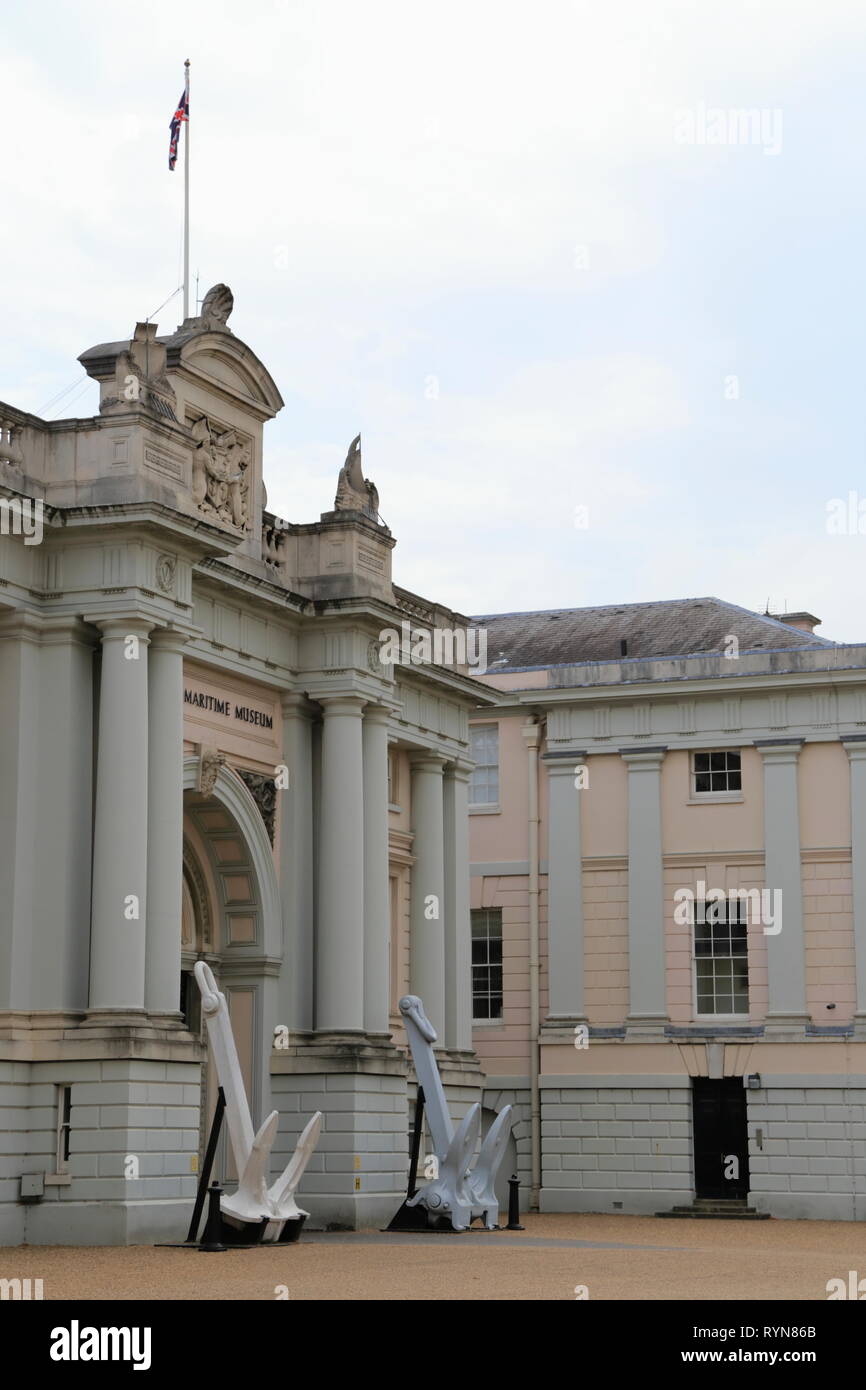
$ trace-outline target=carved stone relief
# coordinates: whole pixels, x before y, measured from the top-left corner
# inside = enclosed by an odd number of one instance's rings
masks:
[[[251,459],[251,443],[232,429],[222,431],[202,416],[191,424],[191,432],[196,444],[192,460],[192,498],[201,513],[240,530],[249,528],[249,474]]]
[[[274,843],[276,807],[276,786],[273,778],[253,771],[239,768],[235,770],[242,779],[253,797],[266,828],[272,847]]]

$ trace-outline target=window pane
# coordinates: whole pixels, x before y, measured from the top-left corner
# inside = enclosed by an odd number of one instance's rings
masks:
[[[697,774],[695,780],[695,788],[698,793],[711,791],[710,774]]]
[[[503,1013],[502,992],[502,918],[501,909],[473,909],[471,913],[472,951],[471,979],[473,1002],[473,1017],[477,1020],[501,1019]]]
[[[694,769],[696,773],[705,772],[709,770],[709,754],[705,753],[695,753],[694,758]]]

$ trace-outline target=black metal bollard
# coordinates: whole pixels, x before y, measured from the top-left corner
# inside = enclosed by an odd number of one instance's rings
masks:
[[[508,1209],[508,1223],[505,1229],[510,1230],[522,1231],[526,1228],[520,1223],[519,1190],[520,1183],[517,1176],[513,1175],[508,1181],[509,1190]]]
[[[210,1253],[226,1251],[226,1247],[222,1242],[222,1219],[220,1209],[220,1199],[223,1191],[216,1180],[208,1190],[208,1213],[205,1231],[199,1249]]]

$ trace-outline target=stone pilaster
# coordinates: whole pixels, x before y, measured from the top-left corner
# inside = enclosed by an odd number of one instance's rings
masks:
[[[33,967],[34,887],[38,841],[38,703],[34,696],[38,689],[40,621],[31,614],[17,612],[4,615],[0,624],[0,707],[3,711],[0,732],[0,894],[3,927],[0,931],[0,1009],[32,1008]]]
[[[471,768],[468,763],[453,763],[446,766],[443,786],[444,808],[444,934],[445,1001],[444,1044],[448,1049],[468,1052],[472,1046],[471,944],[468,791]]]
[[[856,1003],[854,1019],[855,1035],[866,1040],[866,734],[844,737],[842,741],[849,758],[850,789],[853,923],[855,958]]]
[[[313,1030],[315,993],[314,964],[314,882],[312,729],[315,708],[303,693],[287,693],[282,696],[283,759],[288,769],[288,786],[278,792],[280,811],[278,822],[280,842],[279,859],[280,887],[284,924],[285,957],[280,979],[280,1021],[292,1030]]]
[[[148,825],[147,914],[145,981],[145,1007],[150,1013],[179,1015],[183,825],[183,649],[187,640],[184,633],[163,629],[151,633],[149,653],[147,821]]]
[[[363,720],[364,879],[364,1027],[368,1033],[387,1034],[389,1029],[390,959],[390,916],[388,854],[388,711],[384,707],[370,704],[365,708]]]
[[[364,1028],[364,809],[362,726],[363,698],[351,695],[319,696],[324,712],[321,759],[320,835],[315,1028],[320,1031],[362,1032]]]
[[[629,1014],[626,1021],[630,1034],[662,1035],[667,1021],[661,802],[661,770],[666,747],[641,747],[619,750],[628,768],[628,902],[629,924]]]
[[[411,814],[415,863],[412,870],[410,948],[410,972],[411,992],[421,997],[427,1015],[437,1032],[442,1046],[445,1026],[444,831],[443,778],[444,758],[427,752],[413,754],[411,758]]]
[[[148,690],[148,634],[153,624],[139,617],[113,618],[92,620],[102,631],[96,796],[94,831],[89,1010],[93,1011],[139,1011],[144,1009],[147,882]]]
[[[93,751],[94,651],[96,634],[74,615],[44,617],[41,624],[39,678],[38,867],[33,886],[34,913],[32,943],[34,969],[30,1007],[39,1010],[62,1008],[87,1009],[90,916],[94,762]],[[35,768],[30,779],[37,783]]]
[[[782,910],[782,926],[778,934],[767,934],[769,1000],[764,1030],[768,1034],[802,1034],[809,1019],[806,1003],[805,954],[798,787],[798,761],[803,739],[757,740],[755,744],[762,756],[764,772],[764,818],[765,888],[772,893],[779,891]]]
[[[548,964],[549,1008],[546,1027],[566,1027],[585,1020],[583,992],[584,988],[584,948],[581,841],[581,790],[575,786],[576,768],[585,760],[585,753],[572,751],[566,755],[543,755],[548,777]]]

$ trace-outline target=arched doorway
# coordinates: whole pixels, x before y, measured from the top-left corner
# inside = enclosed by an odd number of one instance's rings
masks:
[[[199,790],[199,761],[191,757],[184,762],[184,821],[181,966],[181,1005],[188,1028],[207,1041],[193,969],[197,960],[206,959],[226,997],[254,1126],[270,1108],[269,1063],[273,1034],[282,936],[278,886],[270,841],[259,808],[239,775],[227,766],[221,767],[210,791]],[[209,1046],[207,1065],[203,1068],[201,1098],[200,1158],[204,1149],[217,1097],[218,1082]],[[222,1181],[235,1177],[230,1149],[223,1131],[213,1175]]]

